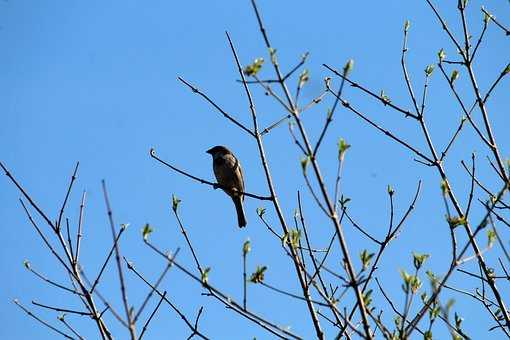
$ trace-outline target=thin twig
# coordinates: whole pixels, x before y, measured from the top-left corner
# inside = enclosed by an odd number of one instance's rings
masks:
[[[71,180],[67,189],[67,191],[61,208],[60,211],[55,227],[60,229],[62,217],[72,188],[73,184],[76,179],[76,175],[78,170],[79,164],[79,162],[77,162],[71,178]]]
[[[93,293],[95,288],[99,282],[102,275],[114,251],[116,246],[118,243],[121,236],[126,228],[122,226],[117,234],[116,238],[115,236],[114,244],[112,244],[111,248],[96,278],[89,291],[90,291],[91,295]]]
[[[198,270],[201,275],[203,272],[202,268],[200,264],[195,251],[188,236],[187,232],[182,223],[178,214],[177,209],[178,208],[174,208],[173,211],[176,218],[178,222],[181,232],[185,238],[186,241],[194,259]]]
[[[253,137],[255,137],[254,133],[243,125],[243,124],[239,122],[226,112],[220,107],[212,100],[206,95],[196,87],[180,77],[178,77],[179,82],[180,81],[191,89],[193,93],[195,93],[199,95],[212,105],[215,108],[226,118],[236,125],[249,134]]]
[[[406,118],[411,117],[418,120],[418,116],[406,109],[400,108],[402,107],[397,106],[391,102],[385,101],[381,96],[366,88],[358,83],[351,80],[347,77],[333,68],[326,64],[322,65],[337,76],[342,78],[346,80],[352,87],[358,88],[363,92],[376,99],[382,104],[386,106],[390,107],[399,112],[403,113]]]
[[[82,236],[83,217],[85,204],[86,192],[85,190],[82,195],[80,206],[79,217],[79,219],[77,231],[76,251],[74,261],[73,260],[74,263],[78,262],[80,253],[80,248]]]
[[[81,296],[83,296],[83,294],[75,290],[55,282],[49,279],[35,270],[29,262],[25,262],[25,267],[31,272],[42,280],[56,287],[72,293]]]
[[[506,36],[510,36],[510,30],[508,29],[502,24],[498,21],[496,19],[494,16],[482,7],[481,10],[483,13],[489,16],[491,21],[492,21],[500,28],[504,31]]]
[[[75,310],[68,309],[57,307],[47,305],[39,303],[35,301],[32,301],[32,304],[37,306],[40,307],[52,310],[59,312],[62,312],[75,314],[83,316],[91,316],[90,312],[77,311]]]
[[[192,331],[197,331],[197,335],[204,339],[208,339],[206,336],[196,330],[191,323],[186,317],[176,306],[176,305],[166,298],[165,294],[162,293],[158,290],[139,273],[134,267],[133,263],[129,262],[124,256],[123,258],[129,270],[131,271],[161,297],[161,300],[164,300],[181,318]],[[171,262],[176,265],[176,261]]]
[[[181,248],[177,248],[175,252],[173,254],[170,261],[165,265],[165,268],[153,286],[157,289],[164,278],[172,266],[173,261],[176,257],[178,254]],[[138,309],[138,310],[133,320],[134,320],[135,324],[147,304],[154,292],[155,291],[151,289],[148,293],[143,302]]]
[[[149,324],[153,317],[156,313],[164,299],[165,299],[167,292],[168,291],[164,291],[162,296],[157,305],[144,325],[142,329],[142,331],[138,339],[139,340],[141,340],[148,327]]]
[[[32,312],[25,307],[16,299],[15,298],[14,302],[17,306],[23,310],[26,314],[33,318],[37,321],[45,326],[68,339],[72,339],[74,338],[61,331],[56,328],[40,318],[32,313]]]
[[[109,200],[105,182],[103,179],[102,183],[103,193],[108,217],[110,224],[111,233],[115,251],[115,258],[117,266],[118,275],[122,299],[126,315],[126,318],[130,335],[132,340],[136,340],[136,331],[135,326],[132,319],[133,315],[130,311],[123,271],[121,263],[121,259],[120,248],[116,241],[117,239],[115,229],[115,225],[113,219],[113,215]]]

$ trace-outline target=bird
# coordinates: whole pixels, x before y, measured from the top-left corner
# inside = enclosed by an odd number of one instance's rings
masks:
[[[243,173],[240,162],[228,148],[224,146],[219,145],[213,147],[205,152],[212,156],[213,162],[213,171],[220,188],[231,197],[236,209],[238,221],[238,226],[241,228],[246,226],[247,224],[243,206],[244,196],[244,182]]]

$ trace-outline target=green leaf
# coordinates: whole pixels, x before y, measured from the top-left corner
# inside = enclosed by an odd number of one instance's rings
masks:
[[[441,308],[440,310],[440,306],[438,306],[434,305],[434,306],[429,312],[429,316],[431,320],[433,320],[437,318],[440,314]]]
[[[371,297],[373,290],[371,289],[366,292],[362,294],[362,296],[365,307],[369,307],[370,303],[371,305],[372,299]]]
[[[418,276],[417,275],[413,275],[411,278],[410,287],[412,292],[415,293],[421,288],[422,284],[422,283]]]
[[[491,20],[493,17],[493,15],[489,12],[482,6],[483,14],[484,14],[483,18],[483,22],[486,24],[488,24]]]
[[[201,276],[201,281],[203,285],[207,285],[208,284],[209,272],[212,270],[210,269],[212,268],[208,267],[204,270],[202,271]]]
[[[343,138],[340,138],[338,144],[338,156],[339,160],[343,160],[344,157],[346,152],[351,146],[351,145],[346,142]]]
[[[429,331],[424,332],[424,336],[423,339],[426,340],[431,340],[433,339],[433,335],[432,331],[428,330]]]
[[[438,57],[440,62],[441,62],[446,58],[446,54],[443,48],[442,47],[438,53]]]
[[[243,245],[243,255],[246,256],[251,250],[251,244],[249,239],[245,241]]]
[[[429,254],[425,254],[413,253],[413,263],[416,270],[418,270],[422,267],[423,263],[431,256]]]
[[[488,245],[486,246],[491,247],[496,239],[496,233],[494,229],[490,229],[487,231]]]
[[[175,194],[172,194],[172,208],[174,212],[177,212],[177,210],[181,201]]]
[[[451,309],[455,303],[455,300],[451,298],[447,301],[445,308],[445,314],[448,315]]]
[[[434,65],[432,64],[430,65],[428,65],[425,69],[425,73],[428,78],[433,72],[434,70]]]
[[[309,81],[310,77],[308,69],[304,69],[302,73],[300,74],[299,79],[298,88],[301,88]]]
[[[413,275],[409,274],[404,270],[400,270],[402,271],[400,272],[404,282],[402,286],[403,292],[408,293],[410,288],[412,293],[415,293],[420,289],[422,284],[420,279],[419,279],[417,275]]]
[[[510,73],[510,63],[508,64],[507,65],[504,70],[503,73],[505,75],[509,73]]]
[[[432,287],[434,291],[437,289],[439,283],[439,279],[432,271],[428,270],[427,269],[426,274],[428,277]]]
[[[260,207],[256,209],[256,212],[258,216],[262,218],[266,211],[266,208]]]
[[[404,24],[404,32],[407,32],[409,30],[410,26],[410,21],[408,20],[406,20]]]
[[[459,77],[459,71],[457,70],[453,70],[450,77],[450,83],[453,84]]]
[[[384,90],[381,90],[380,94],[380,98],[383,102],[384,105],[386,105],[390,103],[391,103],[391,99],[385,94]]]
[[[301,235],[301,231],[299,230],[291,229],[289,233],[288,240],[293,248],[297,248],[299,246],[299,242]]]
[[[387,185],[387,191],[389,195],[389,196],[393,196],[395,192],[391,185]]]
[[[264,62],[264,59],[262,58],[256,58],[253,63],[249,65],[244,68],[243,73],[247,76],[253,76],[257,74],[260,70],[261,69]]]
[[[403,282],[402,288],[405,293],[408,293],[410,284],[411,283],[412,275],[408,274],[405,270],[401,270],[400,273],[404,283]]]
[[[353,59],[349,59],[346,63],[343,68],[343,74],[344,76],[348,76],[348,75],[352,70],[354,65],[354,61]]]
[[[251,274],[250,281],[251,282],[256,284],[258,283],[262,283],[264,280],[264,274],[267,269],[267,266],[257,266],[256,270],[255,272]]]
[[[147,241],[149,236],[153,231],[153,230],[149,224],[147,223],[146,223],[142,230],[142,234],[144,241]]]
[[[460,225],[466,225],[467,223],[466,217],[464,216],[461,217],[457,216],[447,216],[447,221],[452,229]]]
[[[367,269],[369,267],[371,259],[372,259],[375,254],[373,253],[368,253],[368,252],[365,248],[360,254],[360,259],[362,263],[363,270]]]
[[[277,50],[271,47],[270,49],[269,47],[269,52],[271,61],[273,65],[277,65],[278,63],[276,54]]]
[[[300,162],[302,169],[304,175],[306,176],[307,172],[307,167],[309,163],[310,159],[308,156],[304,156],[301,160]]]
[[[443,196],[447,196],[449,193],[449,185],[447,181],[445,180],[441,180],[440,186]]]

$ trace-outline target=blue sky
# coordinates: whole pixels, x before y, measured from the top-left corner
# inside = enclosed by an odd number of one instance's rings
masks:
[[[88,191],[82,254],[85,270],[94,276],[112,242],[101,190],[101,180],[106,179],[116,224],[131,223],[121,243],[122,251],[149,278],[155,279],[165,264],[142,243],[140,230],[146,222],[154,226],[153,241],[167,251],[181,247],[180,263],[194,269],[193,261],[169,207],[172,193],[182,198],[181,215],[202,263],[213,268],[210,281],[237,299],[242,300],[241,246],[248,237],[253,244],[248,268],[267,263],[266,281],[289,291],[298,292],[293,265],[258,218],[254,209],[265,206],[269,221],[276,223],[276,214],[266,202],[245,199],[248,227],[238,231],[231,202],[224,194],[168,171],[148,156],[152,146],[162,158],[198,176],[212,180],[211,159],[204,151],[216,144],[229,145],[243,163],[247,191],[268,195],[255,142],[176,80],[178,75],[193,83],[244,124],[251,126],[250,112],[224,32],[229,31],[244,65],[267,54],[249,1],[107,1],[8,1],[0,1],[0,116],[0,158],[51,218],[56,217],[76,161],[80,161],[79,174],[67,210],[72,226],[76,225],[81,191]],[[278,2],[260,0],[258,4],[284,71],[297,64],[302,53],[311,52],[307,66],[312,78],[303,91],[300,103],[308,102],[322,90],[324,77],[333,75],[321,66],[323,62],[340,69],[348,58],[356,60],[352,76],[378,93],[382,88],[394,102],[411,109],[400,67],[403,22],[410,19],[408,67],[417,93],[421,93],[425,65],[437,62],[436,52],[442,47],[452,59],[456,53],[424,1]],[[436,172],[415,162],[409,152],[369,127],[351,113],[340,107],[318,155],[327,184],[332,189],[336,171],[336,142],[341,136],[351,144],[344,167],[342,193],[351,198],[350,214],[376,236],[383,237],[388,221],[387,184],[396,189],[396,215],[403,215],[420,179],[424,182],[418,205],[399,237],[387,251],[377,274],[399,307],[403,302],[399,270],[412,268],[411,251],[432,254],[426,266],[439,274],[448,268],[450,240]],[[25,259],[47,276],[63,282],[63,273],[27,221],[18,202],[19,193],[4,175],[0,180],[0,213],[4,240],[0,258],[2,321],[0,339],[54,339],[54,335],[26,316],[11,302],[15,297],[55,325],[57,314],[30,306],[30,300],[62,306],[80,306],[73,297],[44,284],[22,267]],[[287,220],[291,221],[296,204],[296,190],[300,189],[316,247],[324,247],[333,230],[305,188],[299,164],[300,155],[284,124],[264,138],[270,164]],[[192,320],[201,306],[205,307],[200,329],[213,338],[268,338],[268,334],[219,305],[175,269],[163,283],[170,296]],[[257,286],[249,286],[249,306],[308,339],[314,334],[304,303],[283,297]],[[434,141],[443,149],[459,121],[462,113],[437,69],[431,78],[427,118]],[[498,187],[484,157],[489,154],[468,125],[463,131],[445,166],[463,205],[469,190],[469,178],[458,163],[477,152],[479,176],[495,191]],[[357,108],[424,151],[427,147],[417,124],[347,87],[344,94]],[[508,62],[508,41],[502,32],[491,24],[474,66],[483,93]],[[509,159],[508,80],[504,79],[487,104],[503,159]],[[447,291],[444,298],[456,298],[455,310],[462,310],[467,334],[479,339],[492,324],[479,304]],[[183,322],[164,304],[147,334],[148,338],[184,338],[189,334]],[[254,86],[253,91],[262,127],[270,124],[285,112],[269,97]],[[317,138],[332,98],[302,115],[313,141]],[[122,310],[113,262],[100,289]],[[376,250],[348,224],[344,226],[354,260],[362,249]],[[131,303],[138,307],[148,289],[131,273],[126,273]],[[469,1],[468,18],[476,39],[483,25],[479,1]],[[457,36],[461,33],[455,5],[441,4],[440,8]],[[91,322],[84,318],[67,316],[87,339],[97,337]],[[464,69],[456,85],[467,103],[474,102]],[[450,283],[456,287],[473,290],[479,282],[457,273]],[[506,1],[494,1],[485,5],[504,21],[510,10]],[[123,328],[108,315],[112,330],[124,338]],[[264,78],[273,76],[267,62],[260,75]],[[475,201],[474,222],[484,214]],[[375,287],[375,304],[385,305]],[[498,250],[486,256],[497,264]],[[445,328],[440,326],[437,338],[446,338]],[[499,287],[508,300],[508,285]],[[508,230],[500,230],[504,240],[508,240]],[[477,197],[487,198],[477,189]]]

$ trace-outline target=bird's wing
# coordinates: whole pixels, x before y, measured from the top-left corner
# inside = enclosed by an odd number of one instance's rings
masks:
[[[236,162],[234,170],[235,177],[238,181],[238,187],[241,192],[243,192],[245,191],[244,178],[243,173],[240,162],[236,158]],[[244,195],[243,196],[242,194],[241,199],[244,200]]]
[[[225,161],[226,166],[230,169],[231,173],[231,179],[232,187],[238,190],[239,191],[244,192],[244,182],[243,173],[240,162],[239,161],[234,155],[230,154],[229,154],[225,156]]]

